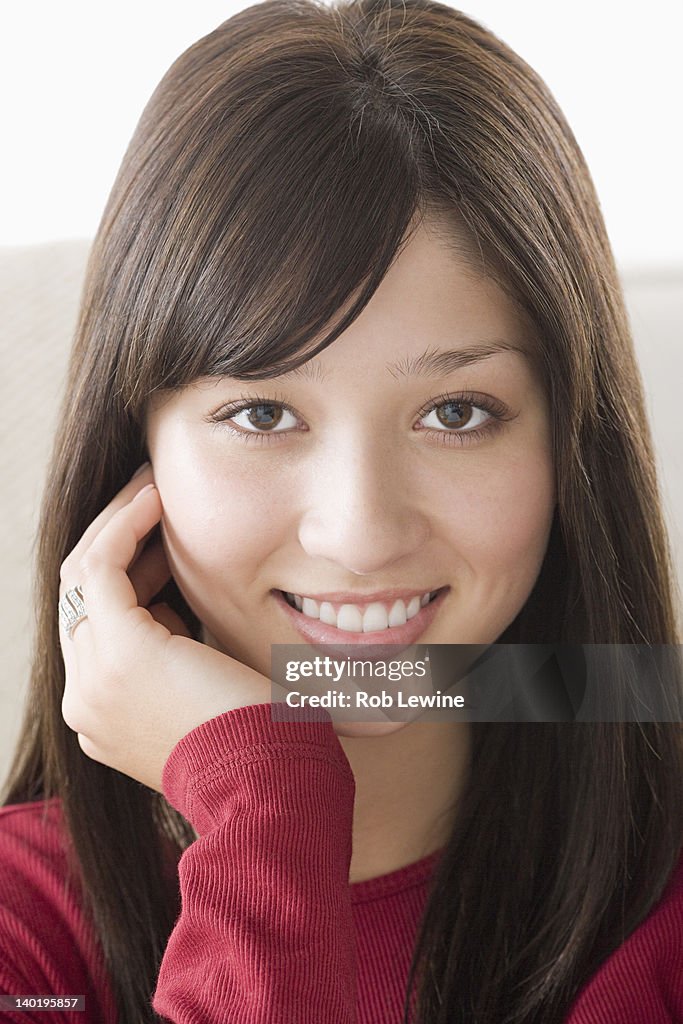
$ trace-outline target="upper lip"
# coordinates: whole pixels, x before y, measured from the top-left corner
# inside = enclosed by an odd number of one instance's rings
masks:
[[[314,593],[304,590],[288,590],[283,592],[313,599],[319,602],[362,604],[377,602],[388,602],[400,599],[406,600],[442,589],[441,587],[426,587],[422,588],[395,588],[369,593],[361,593],[349,591],[341,591],[321,593]]]

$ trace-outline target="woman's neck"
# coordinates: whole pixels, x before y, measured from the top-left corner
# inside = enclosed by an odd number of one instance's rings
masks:
[[[459,797],[469,769],[471,731],[468,722],[415,721],[390,734],[371,737],[338,737],[355,776],[356,786],[353,826],[353,847],[349,879],[353,883],[380,876],[421,859],[445,844],[454,825]],[[204,626],[201,635],[202,642],[221,650],[220,646]]]
[[[412,863],[445,845],[455,822],[458,800],[466,780],[470,757],[470,725],[465,722],[417,721],[387,735],[372,737],[338,737],[354,773],[356,784],[353,831],[353,847],[349,880],[353,883],[380,876]]]

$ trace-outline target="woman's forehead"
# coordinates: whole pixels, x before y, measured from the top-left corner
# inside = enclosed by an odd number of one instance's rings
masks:
[[[273,377],[265,365],[262,380],[269,380],[269,386],[299,384],[326,386],[358,380],[381,388],[384,379],[389,383],[417,377],[439,378],[470,365],[502,363],[515,373],[514,354],[535,358],[538,348],[533,323],[511,296],[485,271],[482,263],[474,264],[459,240],[458,227],[442,220],[435,232],[433,219],[415,226],[371,298],[357,317],[329,346],[288,371]],[[195,393],[203,393],[224,384],[254,383],[260,376],[253,372],[241,379],[238,372],[233,376],[210,375],[194,379],[188,386]],[[306,345],[312,353],[333,327],[332,321]],[[337,323],[356,299],[355,294],[333,320]],[[154,396],[149,408],[158,408],[165,399]]]

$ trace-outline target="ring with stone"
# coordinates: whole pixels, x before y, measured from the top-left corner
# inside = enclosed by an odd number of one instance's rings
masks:
[[[79,623],[88,617],[83,597],[83,592],[80,584],[73,588],[69,589],[61,599],[59,603],[59,613],[60,621],[69,639],[73,639],[73,633]]]

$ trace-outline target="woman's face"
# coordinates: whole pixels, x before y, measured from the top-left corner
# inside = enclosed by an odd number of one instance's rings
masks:
[[[360,316],[331,346],[293,373],[256,383],[215,377],[154,399],[147,417],[148,448],[163,506],[162,535],[172,573],[189,605],[204,624],[207,641],[269,677],[272,644],[398,644],[474,644],[492,644],[517,615],[533,589],[546,549],[555,500],[547,402],[530,357],[532,330],[505,294],[491,281],[476,275],[425,223],[419,227]]]

